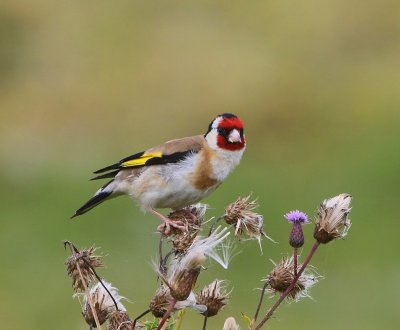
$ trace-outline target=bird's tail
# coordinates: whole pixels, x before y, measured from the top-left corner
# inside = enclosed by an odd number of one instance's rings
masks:
[[[75,217],[83,214],[100,204],[106,200],[111,198],[115,196],[114,189],[114,183],[113,185],[114,180],[112,180],[109,182],[97,191],[95,195],[90,199],[82,206],[79,208],[71,218],[71,219]]]

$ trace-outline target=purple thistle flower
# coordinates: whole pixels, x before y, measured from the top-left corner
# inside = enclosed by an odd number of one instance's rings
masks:
[[[291,211],[284,216],[289,222],[294,223],[299,223],[308,224],[309,222],[308,217],[305,213],[298,210],[293,210],[295,211]]]

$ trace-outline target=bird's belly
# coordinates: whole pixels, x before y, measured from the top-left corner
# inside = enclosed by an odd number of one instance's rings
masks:
[[[169,166],[155,166],[143,172],[140,176],[130,183],[129,195],[139,202],[143,208],[165,208],[178,209],[191,204],[198,202],[207,196],[215,190],[219,184],[217,183],[204,189],[199,189],[194,186],[191,179],[191,171],[183,167]]]

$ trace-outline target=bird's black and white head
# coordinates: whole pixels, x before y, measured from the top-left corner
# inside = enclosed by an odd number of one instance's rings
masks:
[[[237,116],[233,114],[227,113],[217,116],[210,124],[208,130],[205,135],[206,140],[211,148],[216,150],[237,151],[244,151],[246,145],[244,133],[243,123],[241,119]]]

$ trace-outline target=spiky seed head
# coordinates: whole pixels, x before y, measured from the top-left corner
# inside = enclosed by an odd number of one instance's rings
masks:
[[[186,252],[192,244],[194,241],[196,237],[199,232],[199,230],[198,230],[191,233],[190,231],[176,235],[172,242],[173,249],[176,254],[182,254]]]
[[[238,219],[242,217],[242,213],[245,211],[251,211],[258,207],[256,201],[250,201],[249,203],[250,196],[250,195],[246,197],[238,197],[236,201],[228,205],[225,210],[224,219],[225,220],[227,224],[234,225],[238,222]]]
[[[314,232],[314,238],[320,243],[326,244],[333,240],[341,239],[346,236],[351,224],[349,217],[349,214],[351,210],[350,204],[352,200],[352,196],[348,194],[344,193],[334,197],[323,201],[318,211]]]
[[[159,318],[163,317],[165,313],[170,305],[173,299],[170,293],[170,289],[165,285],[163,283],[157,290],[155,295],[149,304],[149,308],[152,313],[155,317]],[[189,296],[186,300],[176,302],[174,310],[178,310],[183,309],[190,307],[196,308],[198,310],[203,310],[203,306],[196,306],[196,297],[192,291]]]
[[[191,205],[179,210],[174,211],[170,213],[169,218],[175,221],[179,221],[185,224],[186,230],[184,231],[178,230],[174,227],[172,232],[176,235],[172,241],[173,247],[174,252],[178,254],[183,254],[191,246],[199,232],[204,221],[204,217],[209,205],[198,203],[197,204]]]
[[[93,303],[94,303],[95,310],[101,325],[105,322],[109,314],[113,311],[118,310],[113,300],[110,296],[111,293],[120,311],[127,311],[120,301],[124,298],[120,296],[117,288],[113,287],[109,282],[103,281],[103,283],[106,287],[109,292],[109,294],[100,283],[98,283],[90,289],[90,296]],[[88,300],[86,294],[83,301],[83,314],[86,321],[91,327],[96,327],[96,323]]]
[[[266,280],[269,285],[268,292],[275,294],[276,293],[282,293],[286,291],[291,284],[294,279],[294,261],[293,257],[287,258],[284,257],[274,268],[271,272],[267,277]],[[311,266],[308,266],[298,279],[295,286],[288,295],[286,299],[296,301],[304,297],[309,297],[309,290],[318,280],[319,276],[313,273]],[[300,269],[302,265],[298,265],[298,270]]]
[[[75,253],[75,255],[68,257],[65,263],[67,267],[67,272],[68,276],[72,278],[73,283],[73,287],[76,292],[82,291],[86,290],[83,281],[87,286],[96,278],[92,269],[104,266],[102,262],[102,256],[95,255],[96,248],[92,246],[92,247],[88,249],[84,249]],[[78,264],[82,274],[82,279],[79,273]]]
[[[225,321],[223,326],[223,330],[239,330],[239,326],[236,321],[233,317],[228,317]]]
[[[244,198],[240,197],[233,203],[229,204],[225,210],[224,219],[226,223],[235,227],[235,236],[239,238],[244,236],[250,239],[256,239],[260,244],[261,236],[263,235],[267,237],[263,232],[263,216],[253,211],[258,205],[255,200],[249,202],[250,195]]]
[[[226,285],[225,281],[219,280],[215,280],[210,284],[202,289],[202,290],[196,297],[197,304],[206,306],[207,310],[204,312],[202,314],[208,317],[214,316],[223,308],[227,305],[229,298],[229,293],[226,289]]]
[[[133,330],[133,322],[125,311],[114,311],[109,314],[108,321],[107,330]]]
[[[169,219],[176,222],[181,222],[186,225],[186,230],[183,231],[174,227],[171,232],[174,235],[179,235],[184,234],[187,232],[191,234],[196,233],[200,230],[201,226],[204,221],[204,217],[207,209],[208,209],[208,205],[200,203],[196,203],[198,204],[190,205],[179,210],[175,210],[168,215]]]
[[[155,295],[151,301],[149,307],[150,310],[155,317],[159,318],[163,317],[167,310],[173,298],[172,297],[169,288],[165,285],[161,285],[157,290]]]

